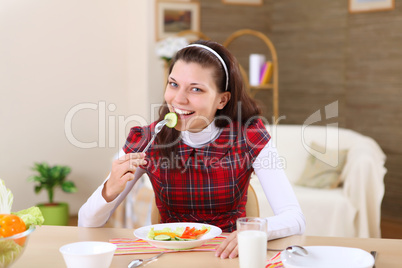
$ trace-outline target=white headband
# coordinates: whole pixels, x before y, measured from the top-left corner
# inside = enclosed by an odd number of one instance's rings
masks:
[[[229,90],[228,89],[228,85],[229,77],[227,67],[223,59],[216,51],[209,47],[201,44],[191,44],[186,47],[199,47],[207,50],[214,54],[219,60],[221,63],[224,69],[226,77],[226,82],[225,91]]]

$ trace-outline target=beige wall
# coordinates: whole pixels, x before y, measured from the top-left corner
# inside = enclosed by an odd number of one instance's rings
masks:
[[[34,162],[46,161],[52,164],[70,165],[73,173],[68,177],[78,185],[79,192],[75,194],[67,194],[57,191],[55,197],[56,201],[68,201],[71,206],[71,214],[76,214],[80,206],[103,180],[109,171],[112,157],[118,150],[128,131],[129,126],[149,122],[150,114],[149,103],[161,101],[163,69],[161,63],[154,54],[154,26],[153,21],[154,1],[130,0],[72,0],[68,1],[52,0],[3,0],[0,4],[0,176],[15,195],[13,210],[19,210],[47,200],[46,192],[34,195],[33,183],[27,182],[27,177],[33,174],[30,168]],[[125,129],[119,120],[130,121]],[[78,142],[93,148],[84,148]]]

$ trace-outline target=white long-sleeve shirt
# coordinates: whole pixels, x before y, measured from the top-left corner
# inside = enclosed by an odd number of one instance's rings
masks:
[[[283,169],[275,166],[275,163],[280,163],[276,149],[268,143],[260,152],[253,164],[254,170],[261,184],[265,194],[275,215],[276,216],[268,217],[268,239],[274,239],[287,236],[304,233],[305,227],[305,219],[292,188]],[[110,176],[97,188],[84,205],[80,208],[78,218],[78,226],[87,227],[99,227],[104,225],[117,207],[124,199],[141,176],[145,174],[145,170],[141,168],[137,168],[133,180],[128,182],[123,192],[111,202],[107,202],[102,195],[104,184]],[[221,129],[217,128],[213,122],[207,128],[200,132],[196,133],[185,131],[182,132],[182,138],[184,143],[194,148],[199,148],[215,140],[221,134]],[[121,151],[119,154],[125,153]]]

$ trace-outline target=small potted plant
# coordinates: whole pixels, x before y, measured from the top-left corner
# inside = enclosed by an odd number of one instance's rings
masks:
[[[78,192],[74,182],[66,180],[67,175],[71,172],[71,168],[67,166],[59,166],[61,165],[50,166],[44,162],[42,163],[35,163],[32,169],[37,172],[37,174],[29,177],[27,181],[35,182],[35,192],[36,194],[40,193],[43,189],[47,191],[48,195],[48,203],[43,203],[37,205],[41,211],[45,220],[44,225],[67,225],[69,218],[69,208],[67,203],[63,202],[54,202],[54,192],[57,187],[60,187],[64,192],[69,193]]]

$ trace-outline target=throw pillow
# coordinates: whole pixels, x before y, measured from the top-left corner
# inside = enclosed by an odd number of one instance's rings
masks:
[[[322,154],[318,158],[311,154],[309,156],[304,170],[301,176],[294,184],[307,187],[332,189],[337,187],[341,185],[341,180],[340,175],[346,162],[347,154],[347,150],[331,150],[321,146],[315,143],[312,143],[311,148],[316,151],[320,152]],[[336,163],[338,157],[338,164],[334,167],[328,163]]]

